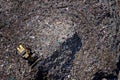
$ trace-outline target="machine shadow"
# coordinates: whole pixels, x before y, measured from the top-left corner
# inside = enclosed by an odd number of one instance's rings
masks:
[[[75,57],[75,55],[80,49],[82,45],[81,39],[76,32],[71,38],[69,38],[61,44],[60,48],[54,52],[53,53],[50,57],[47,58],[39,64],[38,71],[36,75],[35,76],[35,80],[63,80],[65,79],[67,75],[69,75],[72,68],[72,63]]]

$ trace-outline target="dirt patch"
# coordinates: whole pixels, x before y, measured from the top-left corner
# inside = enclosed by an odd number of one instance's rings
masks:
[[[118,6],[115,1],[97,0],[92,1],[88,0],[78,0],[74,1],[70,0],[43,0],[45,1],[39,0],[8,0],[0,1],[0,58],[0,78],[3,80],[34,80],[35,76],[39,76],[43,71],[41,71],[41,68],[46,71],[45,75],[46,75],[48,80],[77,80],[98,80],[98,76],[96,79],[96,75],[102,74],[106,76],[112,74],[116,78],[118,74],[119,70],[117,63],[119,64],[119,49],[120,51],[119,42],[119,25]],[[16,48],[19,43],[22,43],[28,47],[40,57],[42,56],[43,60],[38,64],[37,71],[29,72],[29,67],[27,62],[19,56],[16,52]],[[75,35],[81,40],[76,40]],[[82,44],[82,47],[77,45]]]

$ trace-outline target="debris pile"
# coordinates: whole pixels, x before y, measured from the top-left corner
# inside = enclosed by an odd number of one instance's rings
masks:
[[[120,20],[119,13],[119,3],[114,0],[75,0],[77,1],[69,0],[0,0],[0,79],[3,80],[34,80],[34,78],[39,79],[43,79],[54,80],[59,79],[59,80],[63,79],[68,80],[92,80],[98,79],[105,78],[109,79],[112,74],[112,79],[119,79],[119,69],[118,64],[119,66],[120,37],[119,24]],[[31,49],[32,53],[36,54],[38,58],[44,59],[38,63],[30,73],[29,68],[28,62],[19,56],[16,51],[16,48],[19,43],[22,43]]]

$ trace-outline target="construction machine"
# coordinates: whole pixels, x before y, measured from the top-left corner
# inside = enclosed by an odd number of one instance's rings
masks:
[[[36,65],[39,60],[38,56],[34,53],[32,53],[32,51],[28,48],[27,48],[22,44],[20,44],[17,48],[17,52],[23,59],[27,60],[29,65],[32,67],[34,67]]]

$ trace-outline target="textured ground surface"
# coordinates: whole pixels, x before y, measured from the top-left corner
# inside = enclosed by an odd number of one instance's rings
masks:
[[[120,12],[119,11],[119,2],[115,2],[115,0],[108,0],[110,1],[104,0],[74,0],[76,1],[70,0],[0,0],[0,76],[1,80],[35,80],[33,79],[39,80],[44,77],[48,80],[103,80],[100,78],[105,77],[109,80],[114,78],[116,80],[118,79],[118,74],[120,66],[119,60],[120,48],[119,16]],[[19,56],[16,52],[16,48],[20,42],[31,48],[38,56],[45,58],[36,66],[40,66],[39,67],[37,72],[29,72],[29,67],[26,61]],[[45,73],[44,75],[41,73]]]

